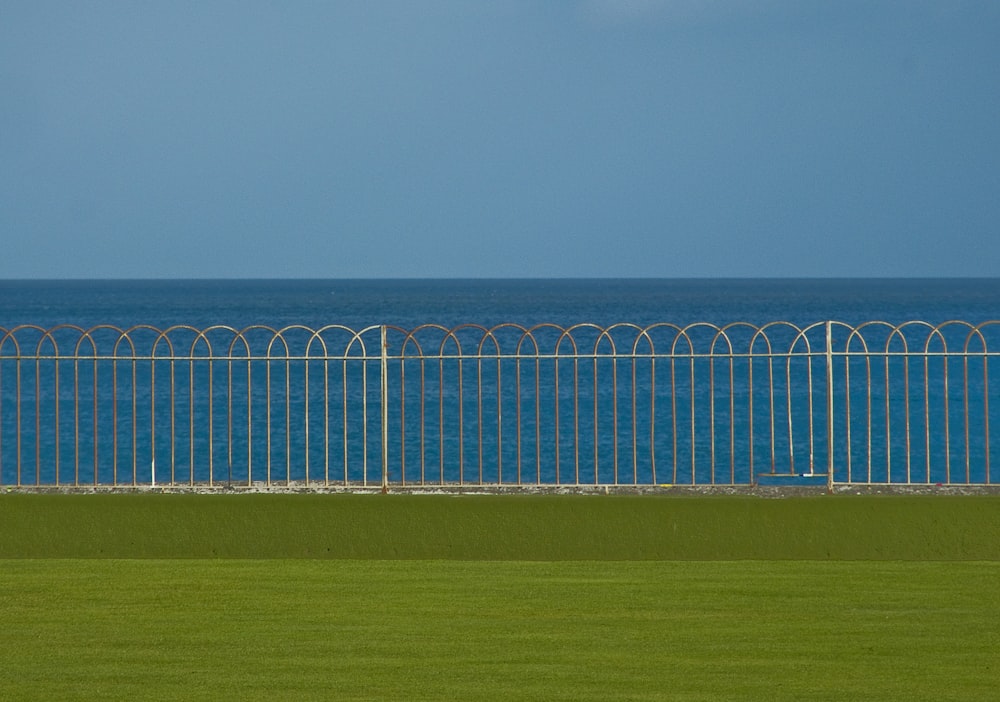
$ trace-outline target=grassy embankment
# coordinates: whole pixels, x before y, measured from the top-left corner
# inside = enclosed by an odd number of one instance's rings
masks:
[[[1000,560],[1000,496],[827,496],[769,499],[752,497],[584,496],[556,495],[499,496],[397,495],[226,495],[152,494],[36,495],[12,494],[0,496],[0,558],[306,558],[520,560],[756,560],[815,559],[856,560]]]
[[[680,700],[989,700],[1000,683],[1000,498],[827,497],[766,500],[752,498],[343,496],[5,495],[0,507],[0,699],[341,700],[397,699]]]

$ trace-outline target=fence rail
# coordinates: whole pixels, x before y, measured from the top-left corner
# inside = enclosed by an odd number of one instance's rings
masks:
[[[461,485],[753,485],[764,482],[815,481],[832,484],[926,484],[979,485],[999,483],[996,384],[1000,350],[1000,321],[857,325],[829,321],[801,327],[783,321],[764,325],[540,325],[373,327],[207,327],[36,327],[0,328],[0,484],[9,486],[242,485],[404,486]]]

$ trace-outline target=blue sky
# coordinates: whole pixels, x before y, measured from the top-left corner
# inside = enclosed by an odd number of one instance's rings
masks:
[[[61,2],[2,0],[0,9],[0,278],[205,277],[605,277],[996,276],[1000,274],[1000,5],[995,1],[593,0],[505,2]]]

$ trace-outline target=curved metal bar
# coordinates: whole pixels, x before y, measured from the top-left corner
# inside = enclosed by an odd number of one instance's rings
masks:
[[[664,473],[675,484],[754,484],[759,476],[823,475],[814,452],[825,445],[830,482],[991,484],[991,365],[998,354],[989,347],[1000,321],[930,323],[914,320],[900,324],[820,322],[801,327],[788,322],[674,325],[519,324],[349,328],[345,326],[229,327],[75,326],[0,328],[0,479],[26,485],[143,484],[148,450],[151,484],[216,485],[216,452],[226,456],[229,485],[246,470],[246,485],[368,484],[368,457],[380,455],[383,477],[403,484],[656,484]],[[332,476],[331,457],[343,451],[343,478]],[[382,365],[380,385],[368,385],[369,365]],[[805,446],[809,454],[809,469],[795,464]],[[378,392],[382,416],[367,410]],[[368,441],[374,431],[381,432],[381,449]],[[865,470],[855,472],[860,452],[865,452]],[[959,451],[955,442],[962,443],[964,469],[957,469]],[[814,399],[826,390],[826,408]],[[377,353],[370,336],[380,334]],[[955,385],[961,363],[961,391]],[[777,458],[787,450],[787,466]]]

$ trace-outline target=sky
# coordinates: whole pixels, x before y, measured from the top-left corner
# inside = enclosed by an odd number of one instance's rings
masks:
[[[951,0],[724,0],[280,1],[98,1],[0,0],[0,278],[966,277],[1000,276],[1000,2]]]

